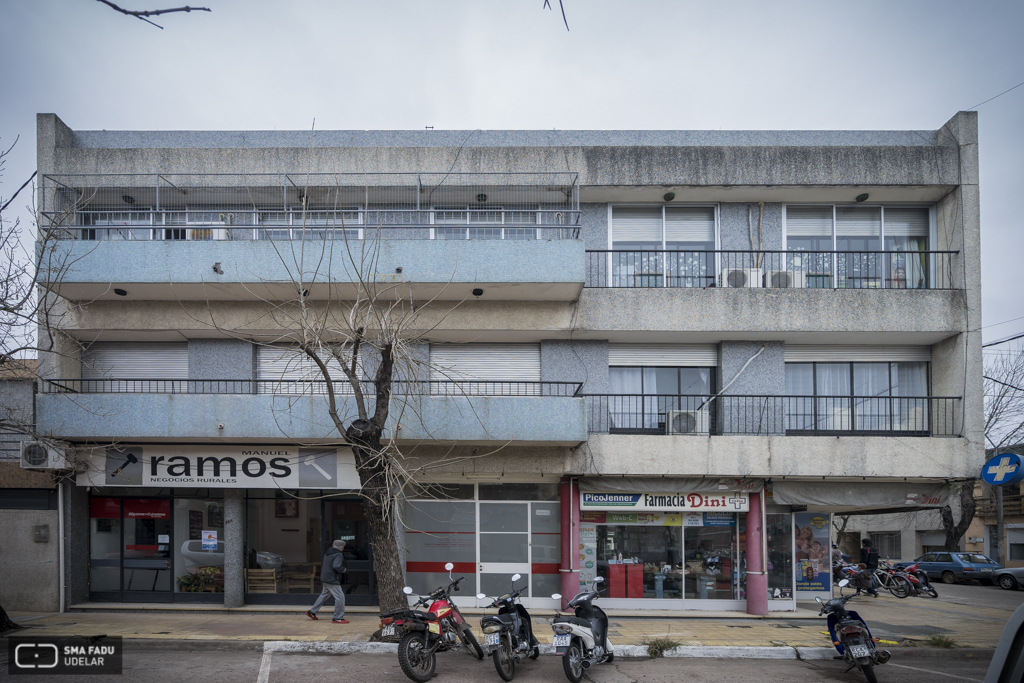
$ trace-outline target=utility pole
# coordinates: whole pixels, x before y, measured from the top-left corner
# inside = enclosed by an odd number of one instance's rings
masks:
[[[1003,486],[995,486],[995,497],[996,519],[996,531],[992,549],[996,560],[1000,565],[1005,566],[1003,547],[1004,527],[1003,490]]]

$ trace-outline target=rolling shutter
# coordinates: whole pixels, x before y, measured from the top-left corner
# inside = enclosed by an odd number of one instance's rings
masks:
[[[692,243],[715,243],[715,222],[714,207],[667,207],[665,211],[665,239],[667,243],[677,242]]]
[[[831,238],[832,232],[833,211],[831,206],[810,206],[806,207],[788,206],[786,210],[786,237],[804,237]]]
[[[541,378],[540,363],[540,344],[494,344],[473,343],[469,344],[430,344],[430,377],[431,381],[474,380],[482,380],[486,381],[503,380],[525,382],[539,382]]]
[[[82,353],[82,378],[87,380],[108,379],[188,379],[188,343],[133,343],[95,343]]]
[[[852,345],[786,345],[785,350],[785,362],[888,362],[911,361],[931,361],[931,348],[927,346],[874,346]]]
[[[656,243],[659,249],[662,243],[662,207],[612,207],[612,236],[613,244],[617,242],[638,243],[636,242]]]
[[[886,237],[929,237],[929,209],[915,208],[886,208],[884,214],[884,227]]]
[[[609,344],[609,366],[684,367],[717,367],[718,353],[716,344]]]
[[[262,381],[291,380],[322,381],[324,380],[319,368],[309,357],[287,345],[273,345],[271,346],[259,346],[257,350],[257,378]],[[327,363],[328,370],[335,381],[344,381],[346,378],[337,361],[331,358]]]
[[[880,238],[881,228],[881,210],[873,207],[840,207],[836,213],[836,233],[838,238],[859,237],[865,237]]]

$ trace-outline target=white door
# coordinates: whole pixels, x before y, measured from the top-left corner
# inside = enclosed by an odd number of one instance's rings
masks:
[[[526,607],[553,606],[550,594],[560,591],[560,508],[557,502],[533,502],[481,501],[478,505],[478,557],[479,591],[489,596],[496,596],[507,592],[513,587],[512,576],[519,573],[521,577],[515,584],[516,589],[523,588],[522,601]]]

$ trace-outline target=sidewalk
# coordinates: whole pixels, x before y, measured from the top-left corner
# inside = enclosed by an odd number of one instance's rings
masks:
[[[197,641],[266,641],[355,642],[367,641],[379,625],[376,608],[348,609],[349,625],[331,624],[331,608],[325,607],[318,622],[305,617],[302,606],[249,606],[235,610],[199,605],[153,605],[158,611],[106,604],[96,611],[53,614],[14,612],[9,615],[25,629],[13,633],[26,636],[115,635],[130,639]],[[650,638],[667,638],[684,646],[821,647],[830,645],[823,618],[818,618],[816,603],[802,604],[796,613],[773,613],[764,618],[730,613],[650,613],[610,609],[610,636],[614,645],[641,645]],[[943,634],[951,636],[959,647],[994,648],[1011,612],[1004,609],[945,603],[921,598],[898,599],[884,594],[879,599],[859,598],[850,607],[859,612],[885,647],[928,645],[929,636]],[[550,621],[555,612],[550,609],[533,610],[534,630],[542,642],[550,642]],[[478,620],[484,610],[466,609],[465,614],[479,637]]]

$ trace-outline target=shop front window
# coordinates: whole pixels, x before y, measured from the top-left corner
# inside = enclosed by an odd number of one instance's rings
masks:
[[[767,568],[769,599],[777,599],[788,600],[793,598],[793,562],[792,517],[791,513],[774,513],[770,512],[766,514],[767,532],[767,542],[766,547],[768,560]]]
[[[170,501],[165,499],[147,499],[99,497],[90,499],[90,591],[97,592],[167,593],[172,589],[170,540],[171,536]]]
[[[644,526],[605,524],[597,526],[597,574],[605,579],[609,598],[649,598],[664,599],[681,598],[683,590],[682,547],[682,530],[680,526]],[[645,516],[669,516],[661,513],[646,513]],[[624,517],[636,517],[640,515],[620,515]],[[621,516],[607,513],[612,518]]]
[[[689,599],[737,599],[739,574],[736,517],[735,513],[689,513],[695,515],[701,515],[702,526],[688,526],[684,528],[684,537],[686,565],[686,588],[685,597]]]
[[[200,592],[224,592],[224,562],[225,556],[223,499],[214,499],[202,497],[175,497],[173,518],[174,528],[174,560],[175,592],[195,593]]]
[[[404,507],[405,534],[407,555],[406,570],[407,581],[413,592],[422,595],[427,594],[450,581],[444,567],[447,562],[452,562],[455,566],[454,572],[460,575],[476,573],[476,505],[474,501],[438,500],[434,501],[408,501]]]
[[[320,544],[321,502],[319,498],[298,497],[284,492],[251,492],[247,501],[246,560],[246,593],[311,593],[319,589],[319,565],[322,555]],[[264,498],[252,497],[261,494],[272,496]],[[294,492],[304,495],[308,492]]]

